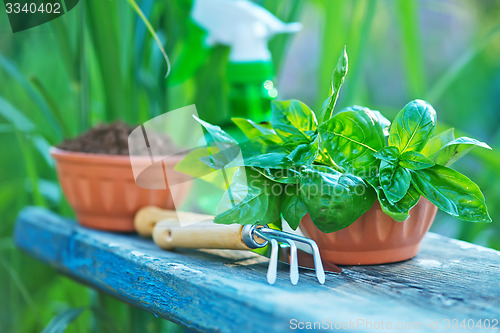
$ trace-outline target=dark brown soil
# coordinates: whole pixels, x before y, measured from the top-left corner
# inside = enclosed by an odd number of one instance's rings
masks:
[[[56,148],[72,151],[98,154],[117,155],[129,155],[128,142],[128,136],[133,131],[136,126],[133,127],[121,121],[117,121],[111,124],[99,124],[75,138],[65,140]],[[153,144],[166,154],[173,149],[172,142],[167,136],[161,135],[155,135],[153,138],[149,137],[150,145]],[[134,152],[134,155],[148,155],[148,150],[141,152]]]

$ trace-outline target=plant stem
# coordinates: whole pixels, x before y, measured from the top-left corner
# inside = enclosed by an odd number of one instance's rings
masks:
[[[331,166],[337,171],[341,172],[345,172],[345,170],[339,166],[333,161],[331,157],[326,154],[320,149],[319,152],[322,157],[330,163],[330,167]]]

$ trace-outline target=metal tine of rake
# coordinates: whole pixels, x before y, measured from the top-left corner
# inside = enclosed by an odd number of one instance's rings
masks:
[[[300,236],[264,227],[260,227],[253,230],[258,236],[270,242],[271,242],[271,258],[268,270],[268,283],[273,284],[276,278],[278,245],[277,240],[281,242],[290,244],[291,264],[291,279],[293,285],[294,281],[298,281],[298,263],[296,264],[297,268],[293,267],[292,266],[296,266],[292,259],[297,259],[297,247],[293,241],[304,243],[310,246],[312,251],[315,268],[316,276],[320,284],[324,284],[325,280],[325,274],[317,244],[313,240]],[[295,273],[297,277],[295,280]],[[276,242],[272,242],[273,239]],[[293,247],[291,244],[292,241]]]
[[[269,238],[268,242],[272,243],[271,244],[271,251],[270,262],[268,267],[268,271],[267,275],[269,284],[273,284],[276,281],[277,271],[278,251],[279,247],[290,247],[290,280],[293,285],[297,285],[299,278],[299,274],[297,252],[297,247],[294,241],[289,239],[277,241],[273,238]],[[282,244],[281,241],[284,241],[288,244]]]
[[[277,272],[278,252],[279,246],[277,240],[271,237],[269,237],[258,232],[256,228],[252,228],[252,232],[256,233],[257,235],[271,244],[271,250],[270,261],[268,266],[267,275],[267,280],[270,285],[274,284],[276,280],[277,276]]]
[[[299,277],[298,263],[297,252],[297,247],[294,241],[289,239],[286,240],[290,248],[290,279],[292,284],[295,285],[298,283]]]

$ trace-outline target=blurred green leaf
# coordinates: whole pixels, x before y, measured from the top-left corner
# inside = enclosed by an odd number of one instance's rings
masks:
[[[30,82],[22,75],[12,61],[11,61],[0,54],[0,68],[1,68],[24,89],[28,96],[34,101],[45,118],[51,126],[51,129],[47,129],[42,126],[36,128],[43,133],[54,142],[59,141],[62,137],[62,131],[61,124],[58,123],[54,116],[54,112],[37,92]]]
[[[405,77],[407,81],[410,98],[421,97],[426,87],[426,80],[425,76],[426,68],[424,65],[424,54],[422,51],[422,40],[420,31],[419,2],[415,0],[396,1],[399,26],[399,30],[401,34],[401,39],[404,64],[404,70],[407,72]]]
[[[167,54],[164,48],[162,43],[159,38],[158,35],[153,27],[140,8],[135,1],[136,0],[128,0],[128,1],[134,10],[139,16],[143,22],[146,26],[153,37],[157,45],[161,51],[164,57],[165,61],[167,65],[167,72],[165,76],[167,78],[170,73],[171,68],[169,59]]]
[[[500,31],[500,22],[493,27],[469,49],[465,52],[454,62],[451,65],[429,89],[425,95],[425,99],[432,103],[438,101],[444,93],[454,81],[458,79],[464,70],[479,53],[484,50],[484,48],[490,44]]]
[[[66,329],[68,325],[78,318],[78,316],[85,310],[82,308],[75,309],[70,309],[63,311],[53,318],[50,322],[41,333],[63,333]]]
[[[4,118],[18,131],[24,133],[29,133],[35,131],[35,125],[22,113],[11,105],[11,104],[0,96],[0,115]]]

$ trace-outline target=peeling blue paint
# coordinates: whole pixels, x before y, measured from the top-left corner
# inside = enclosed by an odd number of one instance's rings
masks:
[[[86,229],[41,208],[27,208],[20,215],[16,224],[14,237],[17,245],[26,252],[75,278],[131,304],[195,330],[207,332],[289,332],[291,318],[303,321],[321,321],[325,319],[339,322],[359,318],[374,321],[414,322],[455,318],[479,319],[500,317],[500,289],[497,284],[500,271],[498,251],[469,251],[460,247],[452,240],[432,234],[425,239],[417,259],[389,265],[346,267],[341,275],[328,275],[325,285],[319,285],[312,274],[302,271],[297,287],[290,284],[286,265],[279,265],[279,279],[273,287],[266,284],[266,264],[239,265],[237,259],[230,259],[193,250],[162,251],[151,241],[136,236],[109,233]],[[435,261],[442,265],[422,265],[421,263]]]

